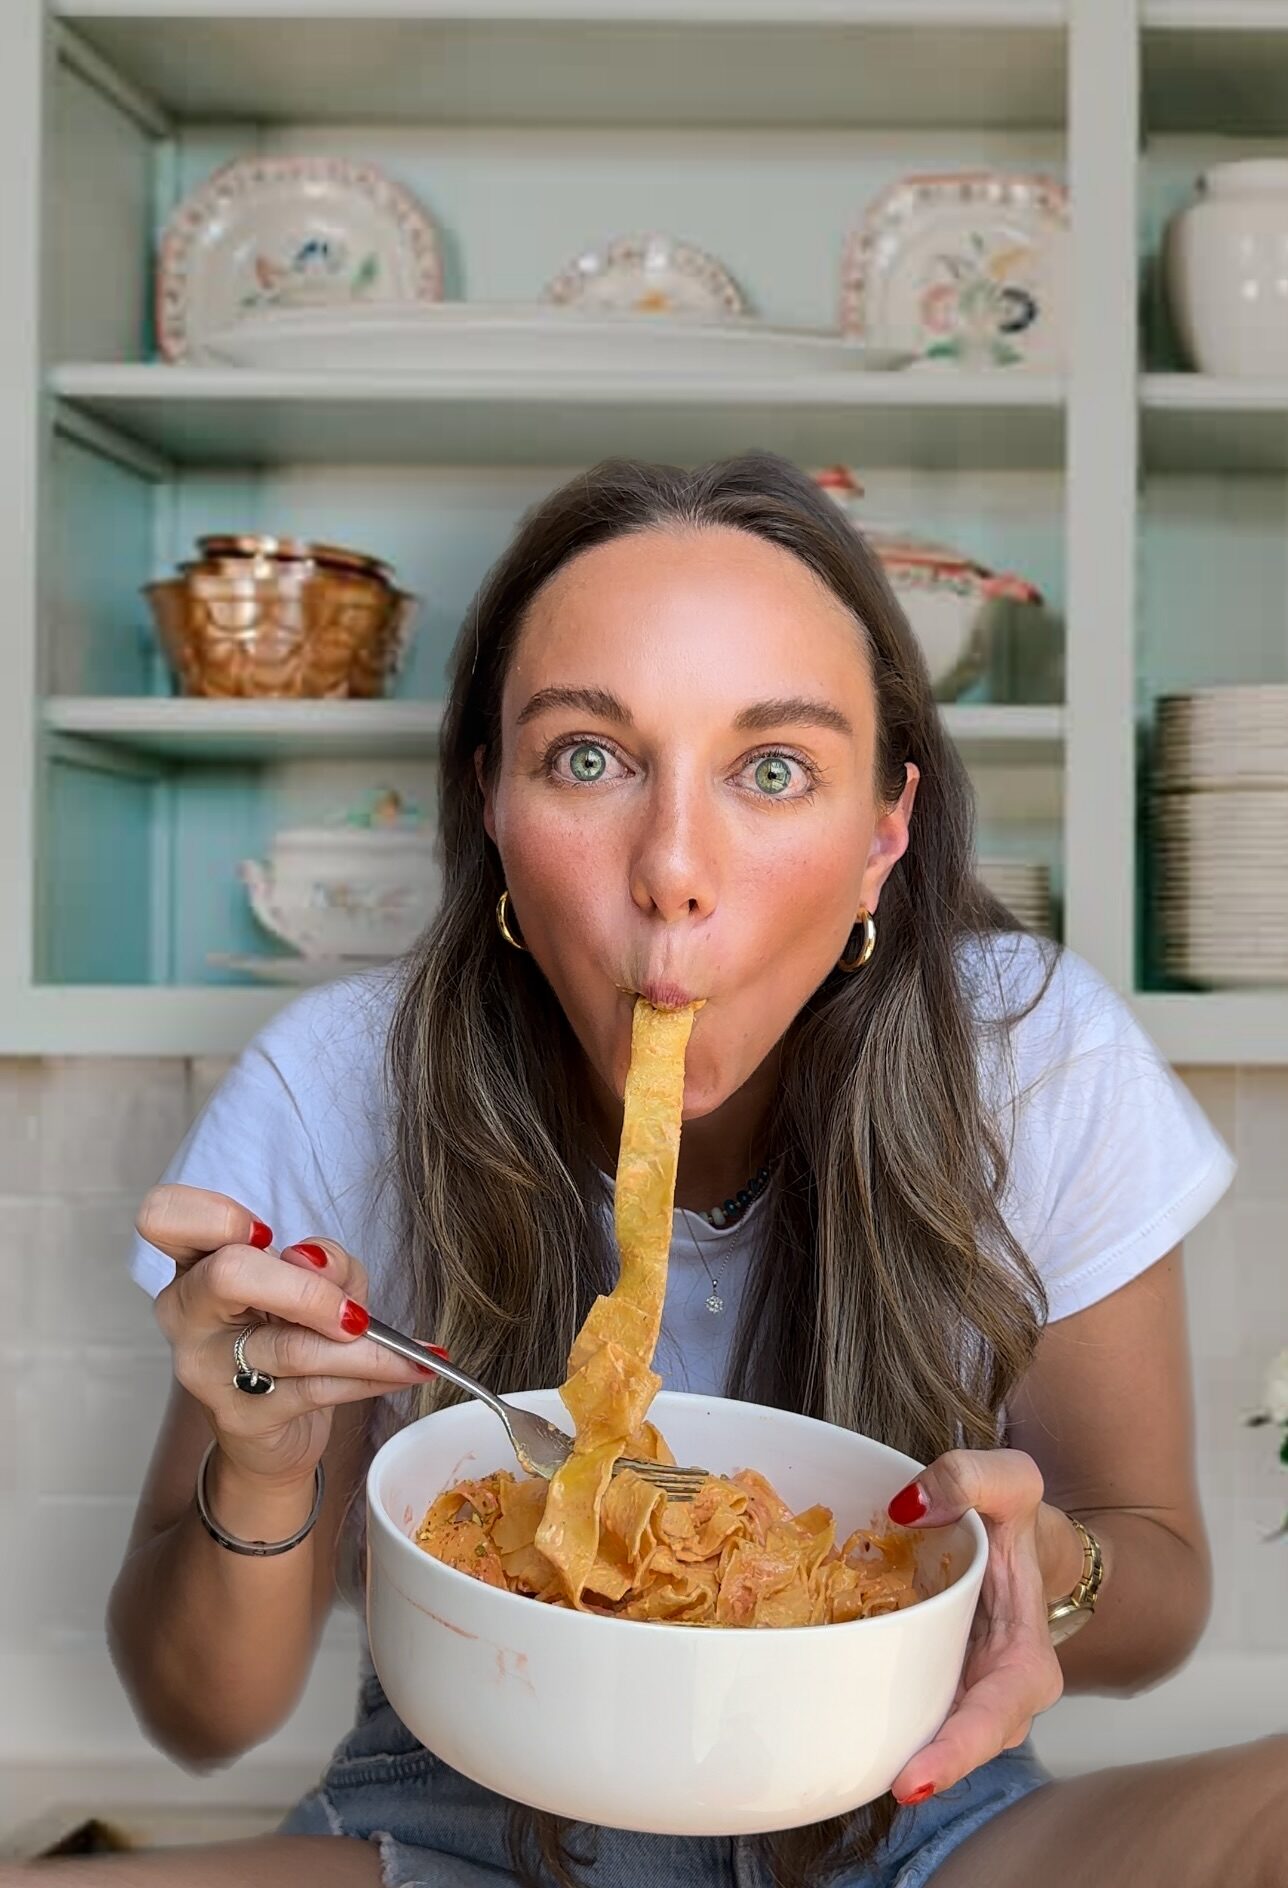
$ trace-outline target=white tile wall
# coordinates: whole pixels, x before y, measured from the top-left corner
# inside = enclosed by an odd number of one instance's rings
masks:
[[[226,1066],[223,1061],[0,1061],[0,1533],[17,1547],[12,1603],[0,1610],[0,1665],[10,1672],[47,1672],[52,1696],[84,1667],[112,1686],[102,1653],[102,1616],[166,1389],[166,1355],[147,1302],[125,1277],[124,1256],[134,1209]],[[1266,1363],[1288,1340],[1288,1071],[1203,1070],[1186,1077],[1204,1108],[1241,1157],[1237,1185],[1187,1244],[1201,1476],[1217,1562],[1217,1599],[1201,1654],[1221,1660],[1288,1658],[1288,1544],[1267,1547],[1260,1536],[1278,1522],[1288,1491],[1268,1430],[1246,1429],[1240,1418],[1257,1400]],[[333,1665],[311,1689],[287,1734],[292,1760],[325,1754],[344,1725],[334,1704],[353,1654],[353,1625],[340,1621],[329,1631],[322,1657]],[[147,1753],[110,1689],[77,1724],[82,1745],[92,1720],[115,1758]],[[1196,1749],[1211,1739],[1205,1706],[1190,1704],[1192,1723],[1178,1725],[1177,1711],[1155,1713],[1159,1737]],[[44,1698],[27,1721],[57,1726],[66,1718]],[[1094,1716],[1099,1740],[1107,1707],[1103,1700],[1071,1701]],[[60,1753],[42,1748],[30,1758],[48,1762]],[[1196,1694],[1178,1681],[1177,1701]]]

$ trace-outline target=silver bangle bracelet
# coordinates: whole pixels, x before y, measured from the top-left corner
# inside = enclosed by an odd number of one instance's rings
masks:
[[[299,1544],[312,1530],[319,1516],[325,1487],[325,1476],[322,1461],[316,1464],[314,1473],[315,1485],[312,1507],[302,1526],[288,1538],[275,1542],[241,1540],[225,1532],[212,1515],[208,1504],[205,1485],[208,1463],[218,1444],[213,1438],[203,1455],[197,1474],[195,1496],[197,1509],[205,1530],[218,1545],[232,1552],[247,1556],[264,1557],[282,1554]]]

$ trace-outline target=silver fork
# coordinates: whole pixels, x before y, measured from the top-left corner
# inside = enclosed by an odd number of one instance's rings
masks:
[[[573,1438],[553,1423],[504,1400],[467,1373],[373,1316],[364,1334],[382,1347],[420,1366],[428,1367],[488,1406],[502,1422],[520,1465],[529,1473],[550,1480],[573,1451]],[[676,1467],[623,1457],[615,1465],[614,1474],[628,1468],[675,1500],[691,1500],[709,1477],[704,1469]]]

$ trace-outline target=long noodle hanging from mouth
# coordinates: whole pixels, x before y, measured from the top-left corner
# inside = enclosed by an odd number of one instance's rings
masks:
[[[615,1227],[621,1264],[616,1288],[595,1301],[574,1343],[560,1395],[575,1424],[574,1452],[550,1482],[517,1479],[506,1470],[459,1484],[434,1501],[414,1538],[427,1552],[487,1583],[565,1607],[628,1618],[699,1625],[776,1626],[830,1623],[897,1610],[915,1602],[915,1534],[856,1531],[838,1549],[832,1512],[817,1506],[795,1515],[755,1470],[710,1477],[693,1501],[672,1501],[629,1468],[613,1473],[620,1456],[670,1463],[675,1459],[646,1415],[662,1382],[652,1368],[665,1299],[681,1127],[686,1049],[700,1002],[675,1010],[657,1010],[640,997],[635,1004],[615,1191]]]

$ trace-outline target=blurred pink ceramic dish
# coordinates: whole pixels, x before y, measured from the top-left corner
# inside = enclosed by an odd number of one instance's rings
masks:
[[[504,1796],[587,1823],[661,1833],[732,1836],[799,1825],[845,1813],[883,1794],[911,1755],[931,1739],[952,1706],[987,1560],[987,1538],[978,1515],[921,1535],[918,1572],[930,1597],[902,1611],[846,1624],[788,1629],[704,1629],[612,1619],[558,1608],[487,1586],[428,1556],[411,1538],[434,1497],[460,1480],[514,1465],[502,1428],[488,1409],[474,1402],[445,1409],[405,1428],[378,1451],[367,1478],[368,1545],[367,1618],[372,1659],[387,1696],[415,1736],[444,1762]],[[680,1462],[698,1462],[720,1473],[754,1466],[799,1510],[818,1502],[833,1508],[839,1538],[858,1525],[888,1528],[884,1505],[921,1465],[870,1439],[799,1415],[718,1398],[662,1392],[650,1412]],[[568,1420],[556,1391],[518,1393],[513,1400],[553,1420]]]
[[[815,482],[850,518],[877,555],[924,654],[937,701],[954,701],[985,673],[990,645],[1002,609],[1042,603],[1040,591],[1017,572],[996,572],[953,547],[923,537],[899,525],[870,520],[861,511],[863,488],[849,467],[837,465],[813,473]]]

